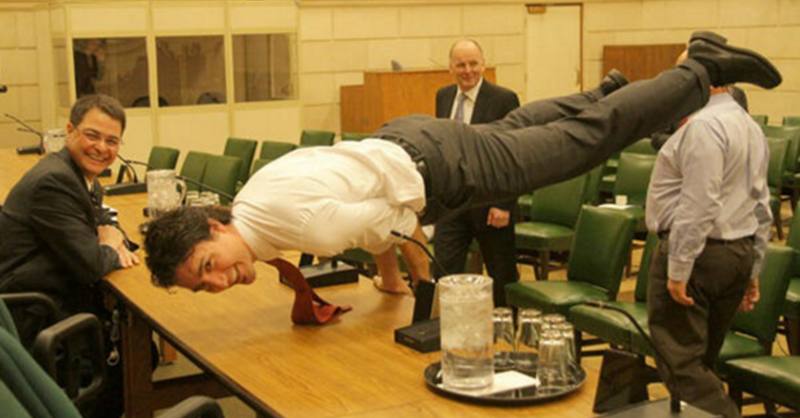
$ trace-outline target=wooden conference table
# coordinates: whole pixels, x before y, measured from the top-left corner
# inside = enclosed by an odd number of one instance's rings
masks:
[[[353,310],[327,326],[293,326],[289,317],[293,299],[293,291],[278,282],[276,271],[266,264],[257,263],[258,279],[250,286],[238,286],[219,294],[192,293],[183,289],[169,291],[152,286],[148,270],[142,265],[112,273],[106,279],[107,289],[125,305],[122,352],[125,359],[125,384],[126,418],[150,417],[154,409],[166,407],[190,395],[202,393],[218,396],[235,395],[262,416],[317,417],[472,417],[525,416],[574,418],[590,416],[596,376],[593,372],[579,391],[559,401],[521,408],[490,407],[467,404],[441,397],[428,390],[423,379],[423,369],[430,363],[439,360],[439,353],[422,354],[393,342],[393,329],[409,324],[413,305],[413,298],[386,295],[376,291],[369,279],[363,278],[357,283],[319,289],[320,295],[333,303],[353,305]],[[204,371],[204,375],[153,383],[149,369],[151,330],[161,335]],[[137,226],[143,221],[142,208],[147,200],[144,194],[106,197],[106,203],[118,210],[122,224],[134,240],[141,242]],[[0,198],[5,199],[8,190],[23,172],[12,172],[12,167],[30,167],[37,158],[2,152],[0,156],[2,178]]]

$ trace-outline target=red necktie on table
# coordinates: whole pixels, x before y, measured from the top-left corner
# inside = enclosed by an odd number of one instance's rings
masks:
[[[315,325],[324,324],[330,321],[338,315],[350,311],[353,307],[332,305],[317,295],[307,282],[299,268],[285,259],[280,258],[276,258],[265,262],[277,268],[280,274],[287,278],[295,292],[295,299],[291,315],[292,322],[300,325],[311,324]]]

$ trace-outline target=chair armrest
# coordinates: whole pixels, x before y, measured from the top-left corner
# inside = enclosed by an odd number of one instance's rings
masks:
[[[38,292],[23,292],[21,293],[6,293],[0,294],[0,298],[5,304],[11,314],[14,324],[14,329],[9,330],[22,344],[29,352],[34,340],[39,331],[56,322],[59,317],[60,311],[52,298],[46,294]]]
[[[205,396],[192,396],[182,401],[161,414],[158,418],[224,418],[222,411],[216,400]]]
[[[92,399],[98,394],[105,380],[106,370],[106,363],[102,325],[95,315],[87,313],[81,313],[69,317],[41,331],[34,342],[32,353],[34,358],[59,386],[63,388],[70,399],[78,406],[87,400]],[[87,359],[91,365],[91,380],[87,386],[81,386],[81,372],[85,367]]]

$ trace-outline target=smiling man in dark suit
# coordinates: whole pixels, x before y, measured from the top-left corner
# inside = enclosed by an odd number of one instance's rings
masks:
[[[89,95],[78,99],[71,109],[65,148],[44,157],[20,179],[10,192],[0,214],[0,293],[43,292],[55,300],[63,316],[85,311],[93,313],[103,321],[110,319],[97,286],[104,276],[115,269],[133,266],[139,262],[137,256],[127,249],[125,237],[102,208],[102,192],[96,177],[114,162],[120,147],[125,126],[125,112],[116,99],[102,95]],[[98,409],[90,417],[108,417],[122,415],[122,383],[120,367],[111,368],[105,391],[97,401]],[[35,312],[28,310],[15,317],[23,341],[32,339],[43,324]]]
[[[436,224],[434,243],[435,253],[446,272],[436,271],[436,276],[464,272],[467,254],[473,238],[477,240],[489,274],[494,280],[494,306],[505,306],[504,285],[517,280],[514,226],[512,211],[516,204],[516,199],[511,199],[492,206],[475,208]],[[482,124],[501,119],[508,113],[520,105],[518,97],[513,91],[493,84],[483,78],[485,67],[483,51],[475,40],[465,39],[454,42],[449,55],[449,70],[456,83],[439,89],[436,96],[436,117],[462,121],[468,124]]]

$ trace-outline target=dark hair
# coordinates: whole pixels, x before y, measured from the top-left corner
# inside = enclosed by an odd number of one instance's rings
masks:
[[[230,223],[232,218],[230,208],[215,206],[207,207],[182,207],[168,212],[151,221],[147,225],[145,236],[144,246],[147,253],[146,263],[151,272],[151,279],[154,285],[161,287],[170,287],[175,285],[175,274],[177,269],[192,253],[198,243],[211,239],[211,234],[208,219],[214,219],[226,225]]]
[[[126,125],[126,116],[123,108],[118,100],[110,96],[102,94],[93,94],[80,97],[73,105],[70,112],[70,123],[76,128],[83,120],[86,114],[92,109],[96,108],[114,120],[118,121],[121,126],[121,131],[124,132]]]

